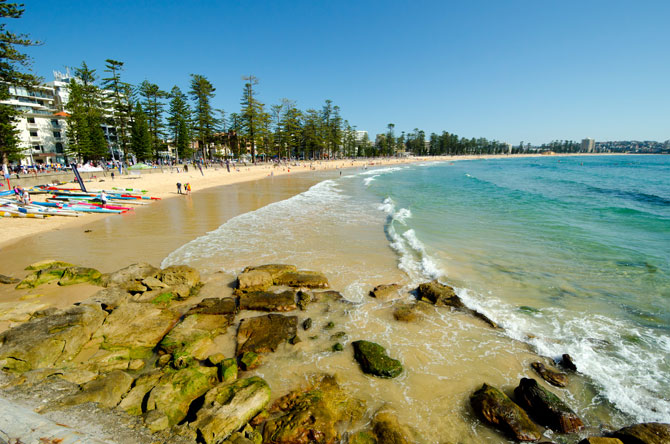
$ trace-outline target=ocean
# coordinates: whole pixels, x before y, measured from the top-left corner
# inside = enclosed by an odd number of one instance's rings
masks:
[[[343,170],[342,177],[322,181],[305,192],[230,219],[219,228],[176,249],[161,265],[185,263],[209,273],[223,272],[234,275],[247,265],[278,262],[326,272],[334,288],[357,305],[339,321],[351,340],[368,339],[384,345],[408,369],[397,381],[377,380],[360,375],[350,356],[314,349],[286,356],[275,369],[261,367],[258,372],[281,390],[287,390],[308,372],[345,372],[345,386],[369,400],[370,409],[389,404],[417,428],[423,442],[454,440],[490,442],[501,437],[489,431],[468,411],[467,397],[485,381],[508,389],[515,387],[520,377],[534,375],[527,365],[539,355],[554,358],[569,352],[581,373],[567,390],[556,391],[596,430],[645,421],[670,422],[670,155],[535,157],[414,164],[398,167]],[[437,309],[417,325],[400,324],[391,317],[394,302],[380,303],[366,295],[375,284],[400,282],[408,291],[433,278],[453,286],[467,305],[487,315],[504,328],[497,332],[461,314]],[[311,353],[308,363],[299,362]]]

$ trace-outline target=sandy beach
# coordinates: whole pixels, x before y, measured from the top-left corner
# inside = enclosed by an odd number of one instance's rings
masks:
[[[165,168],[162,173],[157,171],[145,172],[138,176],[134,175],[117,176],[113,181],[110,177],[100,178],[87,185],[91,190],[108,189],[115,187],[147,190],[146,195],[164,199],[178,197],[176,183],[190,183],[194,193],[214,187],[258,180],[269,177],[324,171],[335,171],[350,168],[359,168],[398,165],[419,162],[437,162],[476,159],[510,158],[506,155],[487,155],[483,156],[451,156],[429,157],[383,158],[356,160],[349,159],[328,161],[302,162],[288,166],[283,166],[264,164],[233,167],[230,172],[218,165],[203,169],[203,174],[191,167],[187,173],[182,170]],[[26,237],[55,230],[79,226],[107,217],[107,215],[87,214],[76,218],[64,217],[52,217],[44,219],[0,218],[0,248]],[[539,154],[513,155],[512,157],[546,157]],[[79,187],[73,179],[72,184],[63,187]],[[558,154],[554,157],[570,156],[575,154]],[[43,200],[43,196],[32,196],[37,200]],[[576,154],[587,157],[593,154]]]
[[[118,176],[113,180],[109,177],[86,184],[91,190],[108,189],[115,187],[147,190],[146,195],[164,199],[178,196],[176,183],[190,183],[194,193],[213,187],[253,181],[273,176],[293,175],[313,171],[324,171],[348,168],[362,168],[368,166],[384,166],[429,160],[424,158],[398,159],[386,159],[347,160],[306,162],[285,166],[263,164],[232,167],[230,172],[218,165],[203,169],[203,174],[193,166],[185,173],[181,167],[178,173],[176,168],[164,168],[162,173],[157,171],[145,172],[139,176],[131,175]],[[28,236],[69,227],[78,226],[106,217],[108,215],[88,214],[76,218],[64,217],[52,217],[44,219],[0,218],[0,245],[11,243]],[[41,196],[32,196],[37,200],[41,200]],[[74,187],[79,186],[73,181]]]

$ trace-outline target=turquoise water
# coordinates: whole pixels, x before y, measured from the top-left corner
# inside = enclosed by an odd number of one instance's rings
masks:
[[[368,190],[380,200],[390,216],[386,229],[401,265],[412,277],[437,277],[459,287],[470,304],[502,324],[510,336],[530,342],[540,354],[555,357],[567,352],[575,358],[581,371],[593,379],[605,397],[621,410],[640,420],[670,422],[670,156],[604,156],[462,161],[419,168],[414,167],[382,175],[368,182]]]
[[[457,288],[466,303],[503,325],[506,336],[528,343],[536,352],[553,358],[569,352],[582,373],[593,383],[597,396],[590,403],[612,405],[633,421],[670,421],[670,156],[600,156],[596,157],[550,157],[460,161],[344,172],[344,176],[321,182],[305,193],[229,220],[218,229],[181,247],[166,258],[162,266],[186,262],[204,271],[237,273],[246,265],[281,261],[327,272],[332,283],[351,300],[365,302],[368,290],[378,283],[399,279],[410,289],[420,282],[437,278]],[[410,350],[423,347],[421,338],[379,335],[382,341],[411,344]]]

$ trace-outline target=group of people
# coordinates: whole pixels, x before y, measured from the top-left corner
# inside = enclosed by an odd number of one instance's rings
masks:
[[[20,186],[17,186],[13,189],[16,200],[24,204],[29,204],[30,202],[30,196],[28,191]]]
[[[176,183],[178,194],[183,194],[190,195],[191,193],[191,187],[190,183],[185,183],[184,185],[184,189],[185,193],[182,193],[182,184],[179,182]]]

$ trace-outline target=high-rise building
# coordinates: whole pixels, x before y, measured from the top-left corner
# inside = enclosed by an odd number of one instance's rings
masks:
[[[65,153],[68,114],[66,108],[69,97],[68,83],[74,78],[67,69],[65,73],[53,71],[54,81],[30,87],[17,86],[9,85],[10,97],[1,103],[10,105],[23,113],[15,124],[19,133],[20,145],[24,150],[24,156],[20,163],[29,165],[42,164],[47,165],[57,163],[65,163],[67,159]],[[113,125],[103,124],[102,128],[110,150],[110,155],[115,155],[118,159],[120,154],[117,131]],[[103,106],[107,118],[112,115],[112,105],[103,99]]]
[[[595,145],[595,140],[591,138],[586,138],[582,140],[581,145],[581,151],[584,152],[590,153],[594,151]]]

